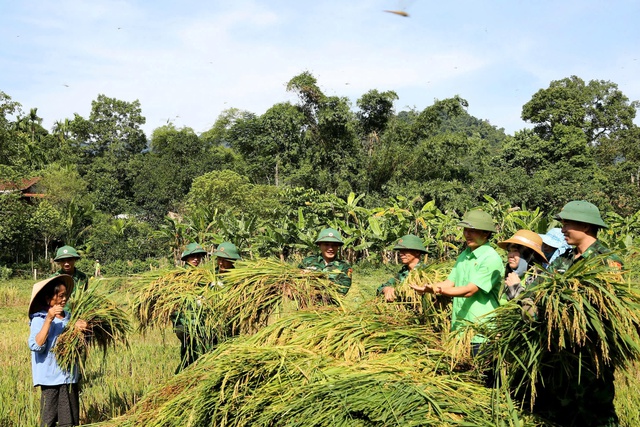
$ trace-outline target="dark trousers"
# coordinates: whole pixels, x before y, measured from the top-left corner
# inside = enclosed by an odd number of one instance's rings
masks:
[[[61,427],[66,426],[75,426],[79,425],[79,389],[78,384],[64,384],[53,386],[41,386],[41,399],[40,406],[41,420],[40,427],[54,427],[56,424]]]

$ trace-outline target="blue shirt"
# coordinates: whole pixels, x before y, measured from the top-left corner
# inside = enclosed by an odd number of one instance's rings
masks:
[[[41,311],[31,315],[30,330],[30,335],[28,341],[29,347],[31,350],[33,385],[38,386],[42,385],[49,386],[76,383],[78,382],[78,374],[75,368],[73,374],[62,370],[57,363],[56,358],[52,350],[56,342],[58,337],[70,320],[70,313],[65,311],[65,317],[62,319],[56,318],[52,321],[46,341],[41,345],[36,344],[35,336],[42,330],[47,315],[47,311]]]

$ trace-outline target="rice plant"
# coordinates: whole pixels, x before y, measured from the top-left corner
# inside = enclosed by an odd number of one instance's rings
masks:
[[[132,330],[129,318],[126,313],[122,310],[112,301],[98,291],[94,284],[87,290],[77,289],[70,300],[71,317],[67,326],[58,338],[56,344],[53,349],[58,363],[63,369],[72,372],[75,367],[79,368],[80,373],[84,378],[85,360],[91,347],[98,347],[102,350],[104,358],[109,347],[114,347],[118,342],[128,346],[128,335]],[[83,331],[75,327],[75,323],[80,319],[87,322],[87,329]]]

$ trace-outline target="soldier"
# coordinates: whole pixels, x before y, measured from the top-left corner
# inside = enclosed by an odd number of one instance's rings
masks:
[[[473,210],[466,213],[457,225],[465,228],[463,232],[466,243],[466,248],[458,257],[451,272],[446,280],[432,285],[419,286],[409,285],[419,293],[429,292],[439,295],[453,297],[452,318],[451,328],[453,332],[460,328],[467,322],[477,322],[479,318],[490,312],[499,306],[498,298],[501,287],[504,270],[502,259],[498,253],[490,246],[489,239],[496,230],[492,219],[490,215],[480,210]],[[479,335],[472,337],[472,354],[476,356],[485,338]]]
[[[64,246],[58,249],[54,261],[59,265],[60,269],[50,277],[54,277],[62,274],[66,274],[72,276],[74,282],[73,293],[77,289],[81,289],[86,290],[88,287],[88,279],[87,275],[79,270],[75,266],[76,262],[81,258],[76,249],[70,246]],[[68,310],[68,305],[64,307]],[[69,299],[71,298],[72,294],[70,294]]]
[[[315,242],[319,247],[320,251],[319,255],[310,256],[302,260],[299,266],[303,270],[326,272],[330,281],[338,285],[338,292],[344,295],[349,291],[352,281],[352,269],[349,263],[340,259],[338,255],[339,249],[344,243],[339,232],[332,228],[325,228],[319,234]]]
[[[181,256],[181,260],[191,267],[198,267],[207,253],[202,246],[196,243],[189,243],[185,248]]]
[[[198,358],[199,354],[195,341],[186,330],[185,323],[185,313],[179,313],[175,312],[172,317],[173,329],[181,344],[180,351],[180,363],[176,369],[176,374],[194,362]],[[201,264],[202,260],[207,253],[205,249],[200,245],[196,243],[190,243],[185,248],[181,256],[181,260],[185,263],[188,268],[196,268]]]
[[[216,273],[224,273],[224,272],[234,268],[234,262],[242,259],[237,248],[233,243],[229,242],[222,242],[215,250],[212,255],[216,257],[216,261],[217,265],[216,269]]]
[[[615,394],[614,379],[614,371],[610,366],[602,365],[598,367],[586,366],[586,360],[575,366],[564,366],[563,370],[572,372],[575,380],[566,384],[555,384],[552,380],[555,367],[551,367],[545,372],[541,372],[541,377],[547,379],[541,386],[537,394],[534,411],[562,425],[599,426],[618,426],[618,420],[613,402]],[[562,229],[566,242],[575,247],[567,249],[550,264],[549,269],[558,273],[564,273],[573,265],[589,257],[610,252],[597,238],[597,234],[600,229],[608,227],[602,219],[598,208],[589,202],[581,200],[568,202],[555,218],[562,222]],[[623,264],[618,256],[612,254],[606,259],[610,267],[621,269]],[[527,305],[523,299],[523,306],[533,318],[537,317],[536,308],[530,298]],[[595,338],[588,341],[598,342]],[[600,375],[595,375],[599,368]]]
[[[392,278],[380,286],[377,290],[377,295],[383,295],[387,302],[392,302],[396,299],[395,288],[401,284],[407,277],[411,271],[421,266],[421,257],[427,253],[426,249],[421,238],[412,234],[407,234],[399,239],[393,249],[399,251],[400,259],[403,265],[398,273]]]

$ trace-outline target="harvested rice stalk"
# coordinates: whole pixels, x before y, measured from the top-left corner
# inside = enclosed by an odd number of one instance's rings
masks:
[[[167,385],[150,393],[126,416],[114,421],[108,425],[133,426],[252,426],[258,425],[281,426],[372,426],[407,425],[496,426],[496,419],[504,420],[508,410],[505,404],[497,405],[492,415],[491,391],[481,386],[471,377],[463,375],[435,375],[424,370],[424,364],[418,357],[408,361],[401,353],[390,353],[373,360],[356,363],[341,362],[295,346],[277,347],[256,347],[252,345],[227,342],[201,358],[197,363],[170,380]]]
[[[626,370],[630,361],[640,358],[640,294],[637,284],[629,284],[619,270],[607,267],[605,255],[590,257],[574,265],[563,274],[545,273],[542,282],[533,287],[529,293],[538,308],[538,321],[528,321],[517,304],[518,300],[496,309],[492,321],[492,326],[482,333],[490,338],[483,355],[488,362],[507,369],[507,382],[519,396],[529,397],[529,403],[533,407],[536,395],[536,386],[542,379],[541,371],[552,372],[555,384],[576,383],[582,375],[601,377],[604,366],[609,373],[615,369]]]
[[[248,261],[236,262],[235,268],[224,273],[223,277],[226,291],[217,308],[227,321],[229,326],[234,334],[252,334],[272,322],[298,310],[314,307],[334,305],[341,306],[341,297],[337,285],[328,280],[326,273],[318,272],[306,272],[296,267],[271,259],[261,259],[256,261]]]
[[[396,300],[413,311],[420,314],[424,322],[435,330],[440,331],[448,332],[450,328],[451,308],[451,298],[443,297],[437,297],[433,294],[427,293],[421,296],[417,294],[415,290],[410,287],[410,283],[418,286],[431,285],[440,282],[446,279],[452,267],[451,263],[432,263],[412,270],[402,284],[396,288]]]
[[[127,314],[112,301],[98,291],[95,283],[87,290],[77,289],[70,300],[71,317],[68,325],[58,338],[56,345],[53,349],[58,363],[63,369],[71,372],[78,365],[80,375],[84,376],[85,362],[89,347],[100,347],[105,357],[108,347],[121,343],[128,345],[127,337],[132,328]],[[88,323],[88,334],[73,326],[80,318]]]
[[[134,314],[143,332],[149,328],[162,328],[171,322],[179,322],[184,329],[184,333],[194,340],[194,345],[204,351],[209,349],[213,343],[224,338],[225,334],[224,322],[216,308],[224,289],[220,286],[215,271],[212,266],[207,265],[196,268],[180,269],[167,272],[152,280],[147,277],[135,286],[133,308]]]
[[[434,370],[444,356],[439,335],[417,323],[410,313],[394,312],[380,310],[384,305],[375,306],[370,304],[355,312],[346,312],[339,308],[329,308],[313,311],[300,311],[292,314],[259,331],[256,335],[246,339],[246,343],[258,346],[279,345],[294,345],[341,360],[356,361],[366,358],[375,358],[390,352],[400,352],[405,358],[428,358],[434,361]]]

